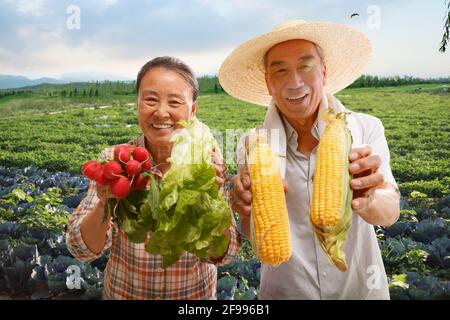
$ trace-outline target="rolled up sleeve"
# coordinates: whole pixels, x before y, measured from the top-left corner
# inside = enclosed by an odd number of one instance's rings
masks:
[[[390,153],[387,141],[385,135],[384,131],[384,127],[380,119],[375,118],[375,125],[368,138],[368,143],[372,148],[372,155],[379,155],[381,159],[381,165],[379,169],[378,169],[381,174],[383,174],[385,182],[390,183],[398,189],[398,187],[390,166]]]
[[[97,186],[96,182],[92,181],[91,180],[86,197],[81,202],[68,219],[68,225],[66,233],[66,244],[69,251],[77,260],[84,261],[90,261],[99,258],[106,249],[110,248],[112,241],[112,236],[114,228],[114,224],[111,220],[107,233],[104,248],[100,253],[95,253],[90,250],[83,239],[80,228],[84,218],[90,212],[96,207],[99,201],[96,191]],[[101,160],[111,156],[113,149],[109,148],[104,150],[99,158]]]

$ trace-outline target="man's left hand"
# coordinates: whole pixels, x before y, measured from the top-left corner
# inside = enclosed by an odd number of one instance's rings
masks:
[[[386,190],[389,197],[391,197],[390,193],[396,189],[384,181],[384,177],[378,170],[381,165],[381,158],[377,155],[372,155],[372,149],[368,144],[360,147],[352,149],[349,156],[350,163],[349,170],[353,177],[350,182],[350,186],[353,190],[352,209],[358,214],[367,222],[372,224],[389,225],[395,222],[397,213],[392,217],[385,212],[384,213],[377,209],[378,205],[374,203],[376,198],[374,195],[377,190],[382,191]]]

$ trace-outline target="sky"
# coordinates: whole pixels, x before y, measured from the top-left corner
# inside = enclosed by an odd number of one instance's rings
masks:
[[[0,0],[0,74],[24,75],[32,79],[45,76],[58,78],[70,75],[134,79],[140,67],[151,58],[163,55],[176,56],[190,65],[198,76],[216,74],[222,62],[237,46],[254,37],[269,32],[278,24],[287,20],[300,19],[311,21],[331,21],[349,25],[364,33],[372,42],[374,51],[372,61],[364,73],[381,76],[407,75],[419,77],[450,77],[450,46],[445,54],[438,51],[442,35],[446,5],[444,0],[317,0],[313,1],[299,0],[294,1],[278,0],[180,0],[176,1],[160,0],[133,1],[115,0]],[[351,19],[351,13],[360,13]]]

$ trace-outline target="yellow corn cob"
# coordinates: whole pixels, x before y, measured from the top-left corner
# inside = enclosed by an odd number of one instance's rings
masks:
[[[342,271],[347,271],[347,266],[343,249],[351,224],[352,212],[351,205],[352,195],[352,191],[349,185],[350,178],[349,169],[349,153],[351,148],[352,142],[351,134],[346,125],[346,113],[341,113],[336,116],[330,112],[324,115],[327,125],[319,144],[313,182],[314,185],[310,216],[311,223],[321,245],[323,249],[331,261]]]
[[[247,158],[251,182],[252,200],[251,229],[251,237],[250,241],[253,249],[256,255],[262,262],[276,266],[284,262],[288,261],[291,255],[291,245],[289,223],[283,184],[279,170],[276,156],[272,151],[264,135],[257,132],[257,134],[251,136],[248,148],[249,153]]]

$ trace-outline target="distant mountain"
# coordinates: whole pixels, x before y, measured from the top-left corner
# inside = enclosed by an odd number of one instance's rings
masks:
[[[135,79],[133,79],[116,74],[99,71],[93,72],[83,71],[79,71],[81,72],[76,72],[63,74],[59,80],[65,83],[79,82],[100,81],[110,80],[111,81],[131,81]]]
[[[59,80],[52,78],[45,77],[37,79],[33,79],[33,80],[23,76],[5,75],[0,75],[0,89],[18,88],[27,86],[31,86],[43,83],[49,83],[54,84],[61,83]]]
[[[30,79],[26,77],[22,76],[8,75],[4,75],[0,74],[0,89],[9,89],[20,88],[39,85],[44,83],[51,84],[60,84],[77,82],[100,81],[108,80],[115,81],[119,80],[124,81],[129,81],[134,80],[129,78],[111,74],[101,73],[93,73],[84,72],[80,73],[65,74],[60,78],[58,79],[46,77],[42,77],[37,79]]]

